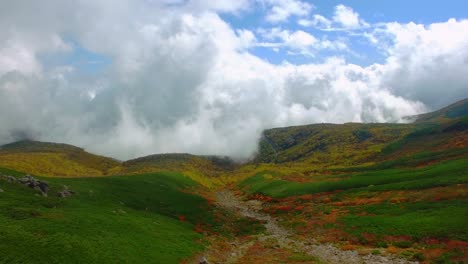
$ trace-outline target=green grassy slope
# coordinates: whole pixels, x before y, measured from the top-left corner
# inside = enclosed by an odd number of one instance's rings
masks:
[[[365,246],[389,248],[389,252],[397,253],[412,260],[424,260],[428,263],[455,263],[467,257],[466,249],[468,245],[468,228],[465,223],[468,216],[468,120],[466,112],[468,101],[464,100],[442,110],[421,116],[418,122],[410,124],[346,124],[342,125],[322,124],[265,130],[256,161],[256,166],[250,177],[244,178],[237,186],[250,196],[266,201],[263,210],[279,217],[281,222],[305,236],[311,236],[321,241],[339,243],[349,247]]]
[[[186,191],[193,188],[198,188],[197,184],[188,178],[176,173],[161,173],[155,174],[98,178],[85,178],[73,179],[49,178],[45,179],[52,185],[48,197],[37,196],[32,189],[4,181],[0,181],[0,185],[4,192],[0,193],[0,263],[178,263],[181,259],[191,256],[202,249],[203,245],[198,242],[202,236],[194,231],[194,224],[210,225],[214,223],[211,206],[204,198]],[[67,184],[77,194],[67,199],[58,198],[53,194],[62,189],[61,184]],[[5,173],[10,171],[1,170]]]
[[[459,256],[459,246],[468,243],[468,228],[464,223],[468,216],[468,118],[466,114],[467,99],[434,113],[421,116],[418,122],[411,124],[322,124],[265,130],[255,161],[241,166],[226,158],[185,154],[159,154],[122,162],[88,153],[71,145],[26,141],[5,145],[0,148],[0,173],[19,177],[26,173],[49,177],[38,177],[52,185],[48,197],[43,197],[30,188],[0,180],[0,232],[0,263],[176,263],[204,249],[202,231],[228,236],[245,235],[256,229],[249,219],[235,222],[226,229],[220,224],[232,215],[216,207],[197,192],[209,197],[213,194],[208,187],[217,187],[231,184],[250,196],[265,198],[262,209],[279,217],[282,223],[298,230],[302,235],[329,242],[343,242],[380,247],[384,244],[405,248],[415,244],[411,257],[419,260],[421,256],[413,254],[424,252],[429,259],[437,259],[425,251],[438,247],[440,256],[444,251]],[[62,189],[64,184],[77,193],[70,198],[62,199],[55,194]],[[434,238],[436,243],[425,243]]]
[[[369,168],[369,171],[354,173],[334,174],[323,177],[321,181],[308,183],[289,181],[273,177],[268,173],[266,177],[264,173],[260,173],[241,182],[239,187],[244,187],[249,193],[260,193],[272,197],[278,198],[308,194],[313,194],[322,192],[341,191],[358,191],[362,190],[371,191],[405,190],[418,189],[426,189],[436,187],[468,183],[468,157],[460,159],[447,161],[420,168],[403,168],[399,169],[393,168],[381,169]]]
[[[259,162],[273,162],[278,163],[304,161],[310,163],[333,164],[334,160],[350,165],[364,162],[380,151],[387,143],[397,140],[403,137],[414,129],[413,125],[397,124],[368,124],[348,123],[343,125],[335,124],[318,124],[303,126],[271,129],[264,131],[262,139],[260,142],[259,153],[256,159]]]
[[[380,162],[382,158],[381,152],[389,154],[397,149],[401,150],[395,155],[412,154],[425,150],[447,149],[465,147],[467,144],[466,139],[468,107],[468,98],[440,110],[412,118],[417,119],[417,123],[403,124],[363,124],[357,123],[335,124],[320,124],[270,129],[265,131],[259,144],[259,152],[255,160],[258,163],[273,163],[302,162],[306,164],[327,167],[336,165],[353,166],[368,162]]]

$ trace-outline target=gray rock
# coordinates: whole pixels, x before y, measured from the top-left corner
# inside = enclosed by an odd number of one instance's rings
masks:
[[[29,187],[37,190],[40,191],[43,196],[47,196],[48,190],[49,192],[49,187],[48,183],[44,182],[45,181],[40,181],[36,179],[30,175],[27,175],[23,177],[19,179],[18,178],[18,182]]]

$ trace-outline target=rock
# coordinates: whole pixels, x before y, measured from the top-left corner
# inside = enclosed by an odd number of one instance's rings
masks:
[[[36,187],[39,184],[37,180],[31,176],[29,175],[27,175],[17,180],[19,181],[19,182],[32,188]]]
[[[0,178],[2,178],[7,181],[12,183],[17,182],[17,178],[13,176],[7,175],[0,175]]]
[[[43,196],[47,196],[47,195],[49,188],[49,184],[43,181],[40,181],[36,179],[30,175],[27,175],[17,180],[19,182],[22,184],[40,191]]]
[[[0,189],[0,193],[4,192],[4,190],[2,189]]]
[[[17,182],[17,178],[13,176],[7,176],[7,180],[10,182],[15,183],[13,182]]]
[[[199,262],[199,264],[209,264],[208,259],[207,261],[206,257],[202,257]]]
[[[38,186],[40,190],[43,194],[47,194],[49,190],[49,186],[48,183],[41,181],[37,182],[39,183]]]
[[[63,185],[63,187],[64,189],[58,193],[58,196],[62,198],[66,198],[71,196],[75,193],[73,191],[69,190],[69,187],[65,185]]]

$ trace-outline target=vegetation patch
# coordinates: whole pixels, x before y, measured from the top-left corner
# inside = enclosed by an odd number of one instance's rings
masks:
[[[205,199],[186,190],[199,187],[193,180],[176,173],[161,173],[134,176],[71,179],[47,178],[51,187],[48,197],[36,196],[32,190],[24,186],[1,181],[3,191],[0,195],[0,223],[2,227],[0,231],[0,254],[4,263],[107,263],[114,262],[137,263],[151,262],[166,263],[175,263],[203,249],[202,236],[193,230],[196,223],[216,225],[212,207]],[[71,197],[64,199],[54,195],[64,183],[77,193]],[[184,222],[178,216],[184,216]]]

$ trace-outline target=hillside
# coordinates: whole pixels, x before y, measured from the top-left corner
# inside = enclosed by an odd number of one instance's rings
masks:
[[[235,169],[237,166],[229,157],[207,156],[200,156],[188,154],[183,154],[171,153],[169,154],[157,154],[143,157],[123,162],[122,164],[123,170],[128,173],[133,173],[141,171],[164,170],[196,170],[204,173],[208,176],[214,176],[223,171],[227,171]]]
[[[0,167],[8,168],[19,171],[27,172],[36,175],[55,177],[69,177],[117,175],[125,175],[167,171],[182,172],[207,184],[211,184],[203,180],[203,176],[214,177],[234,169],[239,166],[228,157],[208,156],[200,156],[188,154],[179,154],[173,153],[152,155],[122,162],[109,158],[89,153],[82,149],[73,145],[34,141],[29,140],[16,142],[0,146]]]
[[[23,141],[0,146],[0,238],[0,263],[108,263],[112,262],[135,263],[203,263],[200,259],[213,263],[420,263],[462,263],[468,259],[468,227],[465,223],[468,215],[468,117],[464,111],[466,100],[424,116],[423,121],[406,124],[317,124],[264,130],[257,156],[249,163],[237,164],[227,157],[201,156],[186,154],[157,154],[122,162],[89,153],[82,149],[71,145],[30,141]],[[26,173],[36,175],[37,179],[48,184],[48,196],[18,180]],[[59,192],[69,188],[73,195],[64,198]]]
[[[416,123],[433,122],[442,122],[462,117],[468,115],[468,98],[463,100],[462,100],[441,109],[436,111],[418,115],[416,116],[406,117],[410,120],[414,120]]]
[[[193,229],[198,224],[202,227],[216,225],[213,208],[204,197],[189,192],[198,188],[198,184],[178,173],[161,173],[125,177],[87,178],[46,178],[50,187],[48,198],[35,195],[34,190],[17,184],[0,181],[3,190],[0,194],[0,238],[0,263],[146,263],[155,261],[161,263],[175,263],[203,249],[202,245],[196,242],[203,237]],[[54,194],[62,189],[62,185],[67,185],[76,194],[66,199],[60,198]]]
[[[402,124],[363,124],[357,123],[335,124],[314,124],[310,125],[271,129],[264,131],[259,144],[259,152],[255,159],[256,163],[275,163],[279,164],[291,162],[298,163],[317,168],[346,167],[370,164],[426,151],[432,152],[453,149],[462,149],[468,147],[467,132],[468,98],[435,112],[418,116],[416,123]]]
[[[238,167],[229,157],[207,156],[201,156],[186,154],[168,153],[170,154],[157,154],[143,157],[123,162],[120,166],[113,169],[112,173],[116,175],[131,175],[145,173],[149,173],[169,171],[180,172],[206,187],[212,187],[216,185],[222,185],[219,179],[219,176],[229,172]]]
[[[260,150],[255,163],[249,166],[252,176],[243,178],[235,187],[242,189],[248,198],[262,201],[262,210],[277,218],[279,222],[293,230],[299,236],[316,239],[324,243],[338,243],[343,249],[380,254],[396,253],[407,259],[424,263],[465,263],[468,259],[468,229],[465,224],[468,214],[468,118],[466,111],[467,99],[440,110],[420,116],[417,122],[408,124],[322,124],[272,129],[265,131],[260,142]]]
[[[0,166],[37,175],[48,176],[74,177],[81,176],[100,176],[109,174],[109,171],[121,163],[113,159],[89,153],[82,149],[77,147],[65,144],[50,143],[34,141],[21,141],[1,146],[0,149]]]
[[[387,144],[402,138],[414,129],[414,125],[398,124],[368,124],[348,123],[346,124],[315,124],[311,125],[282,128],[277,128],[264,131],[260,144],[259,152],[256,161],[270,163],[268,162],[280,163],[301,161],[329,166],[336,162],[341,164],[345,159],[347,164],[342,165],[351,165],[366,162],[374,155],[382,150]]]

